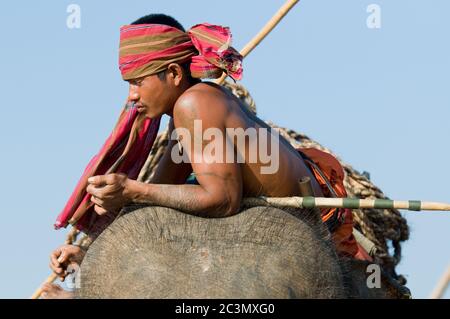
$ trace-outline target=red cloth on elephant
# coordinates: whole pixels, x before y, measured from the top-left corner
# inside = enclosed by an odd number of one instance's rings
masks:
[[[299,148],[298,151],[304,155],[305,162],[312,172],[321,187],[325,197],[347,197],[347,193],[344,184],[344,180],[345,176],[344,171],[338,160],[330,154],[315,148]],[[372,259],[364,249],[357,243],[353,233],[353,217],[351,209],[329,208],[321,208],[322,219],[330,231],[337,250],[340,255],[363,260],[368,260],[372,261]]]

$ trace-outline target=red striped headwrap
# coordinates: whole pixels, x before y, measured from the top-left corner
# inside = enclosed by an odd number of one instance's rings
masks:
[[[156,74],[166,69],[170,63],[180,63],[191,62],[190,67],[192,78],[219,78],[224,72],[235,80],[240,80],[242,76],[242,56],[231,45],[231,34],[229,28],[220,26],[205,23],[196,25],[186,32],[170,26],[158,24],[149,24],[127,25],[120,28],[119,68],[125,81]]]

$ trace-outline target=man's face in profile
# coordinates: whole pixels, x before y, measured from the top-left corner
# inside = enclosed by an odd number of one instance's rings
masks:
[[[128,99],[130,102],[134,102],[139,113],[143,113],[150,118],[155,118],[167,112],[167,108],[170,95],[170,88],[165,84],[165,79],[161,80],[157,74],[127,81],[129,82],[129,94]]]

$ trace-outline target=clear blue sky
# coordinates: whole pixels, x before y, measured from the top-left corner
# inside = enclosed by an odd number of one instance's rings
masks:
[[[449,182],[450,90],[449,0],[428,1],[408,0],[387,1],[375,0],[345,1],[303,0],[246,60],[243,82],[256,100],[260,117],[307,134],[332,150],[357,169],[369,171],[373,182],[391,198],[450,202]],[[56,216],[64,205],[88,161],[97,151],[111,131],[127,93],[127,84],[121,80],[117,65],[118,31],[120,26],[148,13],[165,13],[175,16],[186,28],[201,22],[229,25],[234,35],[234,46],[241,49],[285,1],[211,1],[120,1],[54,0],[50,1],[7,1],[0,4],[1,65],[0,91],[2,100],[0,134],[2,179],[0,193],[2,201],[0,243],[0,297],[28,298],[49,273],[48,258],[49,252],[63,242],[66,230],[55,231],[52,226]],[[398,270],[407,277],[414,297],[426,298],[450,261],[450,214],[441,212],[403,212],[411,228],[411,238],[403,247],[403,259]],[[75,3],[81,6],[81,29],[69,29],[66,25],[67,5]],[[366,6],[372,2],[381,6],[381,29],[368,29]]]

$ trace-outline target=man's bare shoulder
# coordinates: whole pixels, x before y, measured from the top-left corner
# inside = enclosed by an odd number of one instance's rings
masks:
[[[175,122],[178,116],[185,116],[189,115],[189,118],[200,119],[205,119],[223,118],[229,112],[228,107],[229,101],[226,94],[217,85],[204,83],[199,83],[186,90],[178,99],[175,104],[173,113]]]

